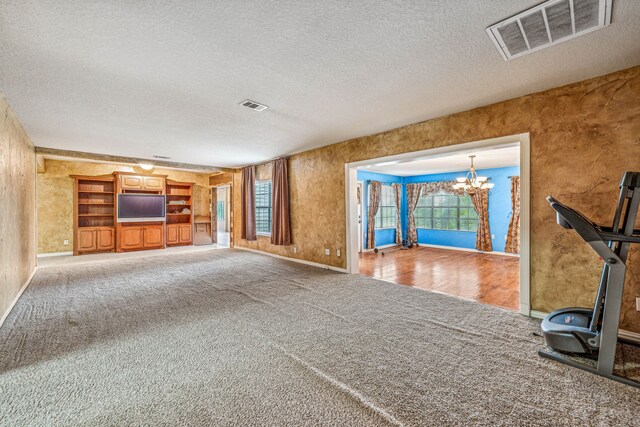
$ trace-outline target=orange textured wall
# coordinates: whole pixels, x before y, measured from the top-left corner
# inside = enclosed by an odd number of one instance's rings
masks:
[[[556,225],[553,213],[545,200],[546,195],[552,195],[578,209],[597,222],[610,223],[615,207],[618,184],[623,171],[640,169],[640,66],[630,69],[542,92],[369,136],[362,137],[293,155],[290,160],[291,213],[294,245],[299,249],[295,255],[290,247],[271,246],[267,238],[259,237],[257,243],[237,240],[235,245],[339,267],[345,267],[345,258],[335,257],[335,249],[344,249],[346,238],[344,182],[344,163],[521,133],[531,132],[531,309],[545,311],[565,306],[588,306],[592,303],[601,265],[589,247],[574,233],[562,229]],[[640,252],[636,247],[630,256],[628,277],[623,308],[622,327],[640,332],[640,317],[635,310],[634,299],[640,295]],[[234,194],[236,227],[240,226],[240,190]],[[234,185],[240,189],[240,171],[234,173]],[[257,168],[259,174],[268,174],[268,165]],[[332,248],[332,256],[324,256],[324,247]]]

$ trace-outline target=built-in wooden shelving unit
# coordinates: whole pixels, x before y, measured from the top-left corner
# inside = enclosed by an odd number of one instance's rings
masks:
[[[74,255],[101,252],[111,252],[115,250],[115,180],[113,176],[82,176],[74,175],[74,224]]]
[[[166,224],[167,246],[191,245],[193,241],[193,183],[182,182],[170,180],[166,181],[166,215],[167,213]]]

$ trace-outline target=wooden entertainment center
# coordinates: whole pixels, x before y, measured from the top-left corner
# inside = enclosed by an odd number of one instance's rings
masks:
[[[99,176],[88,176],[72,175],[74,182],[74,255],[105,252],[122,252],[139,250],[160,249],[168,246],[191,245],[193,241],[193,220],[194,216],[193,195],[193,183],[180,182],[167,179],[166,175],[158,175],[121,172],[115,172],[111,175]],[[135,194],[164,195],[166,199],[166,221],[132,222],[117,222],[118,202],[117,194]]]

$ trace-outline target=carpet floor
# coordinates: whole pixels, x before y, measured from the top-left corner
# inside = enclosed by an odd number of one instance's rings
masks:
[[[295,426],[574,425],[638,425],[639,390],[538,357],[536,351],[543,345],[538,322],[506,310],[425,291],[399,286],[366,277],[342,274],[242,251],[222,250],[190,254],[41,268],[0,330],[0,425],[32,426],[47,425],[99,426],[110,425]]]

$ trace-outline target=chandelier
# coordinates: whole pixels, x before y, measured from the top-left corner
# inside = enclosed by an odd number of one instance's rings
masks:
[[[493,188],[494,184],[490,182],[488,177],[478,176],[476,172],[473,160],[476,156],[470,154],[471,164],[469,171],[465,177],[460,177],[456,179],[457,183],[453,185],[453,188],[458,189],[463,189],[467,194],[472,195],[479,189],[489,189]]]

